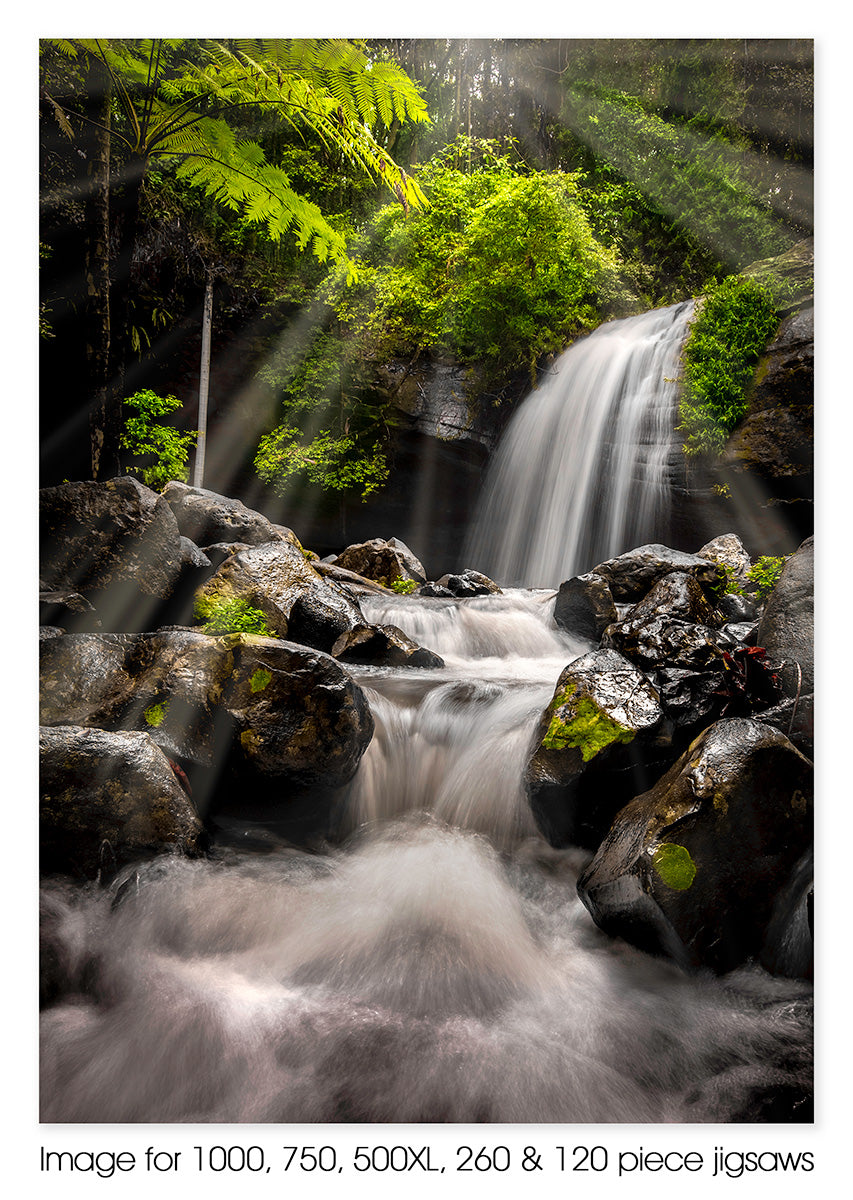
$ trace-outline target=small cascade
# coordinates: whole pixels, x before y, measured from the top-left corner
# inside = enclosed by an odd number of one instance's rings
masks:
[[[538,717],[549,701],[562,667],[586,648],[581,639],[571,637],[552,623],[553,593],[516,591],[466,600],[374,597],[361,601],[365,615],[371,622],[394,624],[445,659],[445,670],[399,673],[379,669],[354,671],[368,698],[377,728],[348,795],[342,831],[416,812],[428,812],[444,823],[486,835],[494,845],[508,848],[537,833],[522,781],[530,740]]]
[[[638,544],[666,539],[671,488],[677,452],[675,435],[680,354],[694,302],[687,302],[607,324],[567,350],[515,415],[492,462],[461,565],[472,564],[502,584],[550,587]]]

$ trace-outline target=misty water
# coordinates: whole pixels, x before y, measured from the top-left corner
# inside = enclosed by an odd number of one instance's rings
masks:
[[[599,931],[576,895],[577,878],[590,856],[585,850],[550,848],[536,830],[523,791],[524,768],[534,730],[565,664],[591,647],[554,626],[554,591],[510,589],[501,594],[461,600],[401,596],[362,599],[367,621],[394,624],[445,659],[444,669],[349,668],[368,698],[377,729],[352,783],[338,799],[333,839],[309,850],[287,843],[270,830],[246,829],[247,845],[233,830],[204,861],[168,856],[124,870],[107,888],[49,880],[41,898],[54,968],[64,981],[64,995],[42,1013],[41,1116],[48,1122],[709,1122],[774,1119],[809,1091],[811,1071],[811,986],[749,965],[719,979],[708,973],[690,975]]]

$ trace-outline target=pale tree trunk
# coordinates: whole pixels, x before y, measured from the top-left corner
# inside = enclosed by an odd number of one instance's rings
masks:
[[[86,349],[90,387],[89,420],[92,479],[112,478],[120,473],[118,441],[110,435],[111,417],[110,354],[111,345],[110,288],[110,94],[109,77],[99,64],[93,62],[89,77],[89,98],[93,124],[87,128],[85,281],[87,298],[85,319]]]
[[[213,302],[213,283],[212,276],[208,275],[205,292],[203,311],[201,353],[199,384],[198,429],[193,478],[193,486],[200,489],[203,485],[206,447],[211,348],[211,337]]]

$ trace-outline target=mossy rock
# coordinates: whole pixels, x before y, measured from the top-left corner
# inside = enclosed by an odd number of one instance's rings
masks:
[[[659,739],[663,714],[657,693],[649,681],[624,656],[612,650],[596,650],[570,663],[562,672],[552,700],[541,717],[525,776],[531,807],[540,829],[553,844],[597,845],[619,807],[643,787],[649,770],[657,771],[662,756],[672,755],[665,738]]]
[[[653,953],[664,954],[687,968],[706,967],[725,972],[760,952],[778,895],[788,882],[793,867],[808,850],[812,839],[813,765],[779,731],[752,719],[719,720],[696,739],[684,754],[652,788],[630,802],[619,814],[577,886],[582,900],[600,927]]]

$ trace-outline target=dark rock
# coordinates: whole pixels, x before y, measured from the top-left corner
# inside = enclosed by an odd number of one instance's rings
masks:
[[[767,602],[757,633],[758,644],[766,649],[768,657],[776,663],[785,664],[781,672],[784,691],[789,696],[814,691],[814,538],[806,539],[784,565],[782,572]]]
[[[698,732],[701,727],[710,723],[721,713],[725,700],[722,692],[725,682],[725,670],[721,663],[708,670],[698,671],[674,667],[665,667],[655,670],[651,676],[651,680],[658,691],[665,713],[677,727]]]
[[[762,712],[756,714],[756,719],[780,730],[807,757],[814,759],[814,694],[810,693],[796,698],[790,698]]]
[[[233,635],[226,639],[239,654],[223,705],[234,723],[237,773],[245,777],[246,768],[254,779],[337,788],[350,781],[373,734],[373,719],[362,691],[336,661],[324,653],[272,639]]]
[[[723,623],[716,609],[708,600],[702,588],[693,577],[681,571],[674,571],[660,578],[645,596],[629,611],[625,623],[639,626],[643,622],[661,616],[678,619],[683,622],[703,625],[714,628]]]
[[[362,625],[341,635],[332,647],[332,655],[340,661],[355,664],[379,666],[425,668],[444,668],[445,662],[440,656],[416,643],[394,625]]]
[[[182,535],[180,541],[182,556],[182,564],[184,568],[205,569],[210,568],[212,564],[210,558],[204,553],[200,549],[195,543],[188,538]]]
[[[388,587],[398,581],[411,580],[422,584],[426,579],[426,573],[421,563],[404,544],[395,538],[387,540],[375,538],[365,542],[349,546],[339,554],[336,560],[336,566],[351,571]]]
[[[630,619],[608,627],[601,640],[602,647],[615,649],[644,669],[654,669],[666,666],[702,671],[721,662],[723,653],[737,646],[736,639],[722,631],[703,625],[688,623],[663,615],[649,618]]]
[[[77,591],[43,590],[39,592],[39,624],[48,625],[60,622],[65,624],[72,620],[78,626],[81,622],[81,618],[92,627],[97,627],[101,623],[94,606]]]
[[[228,558],[240,551],[250,548],[248,543],[238,542],[217,542],[204,547],[202,551],[214,569],[218,569]]]
[[[262,612],[270,629],[281,637],[328,651],[341,634],[365,622],[356,602],[335,583],[324,579],[295,547],[284,541],[255,546],[231,555],[198,592],[203,599],[228,601],[240,596]]]
[[[554,620],[559,627],[575,635],[598,643],[607,625],[617,622],[618,614],[609,587],[602,577],[593,573],[588,573],[562,582],[555,599]]]
[[[735,479],[740,475],[760,481],[770,498],[789,501],[813,495],[814,320],[814,308],[809,306],[784,319],[768,350],[758,363],[746,413],[727,443],[723,460],[724,467]]]
[[[600,927],[651,952],[667,955],[685,967],[707,966],[725,972],[761,951],[774,901],[798,859],[811,844],[812,764],[778,731],[749,718],[718,721],[695,740],[684,755],[652,789],[629,803],[620,813],[578,884],[579,895]]]
[[[719,597],[716,602],[716,609],[727,622],[735,622],[752,621],[758,616],[758,605],[752,596],[734,593],[728,593]]]
[[[195,488],[181,482],[171,481],[165,487],[162,494],[174,513],[181,534],[201,546],[223,542],[240,542],[253,545],[292,539],[283,537],[282,533],[262,514],[249,508],[240,501],[202,488]]]
[[[705,558],[675,550],[660,544],[650,544],[632,550],[593,568],[593,573],[602,577],[608,585],[615,601],[640,600],[660,578],[674,571],[686,572],[695,578],[698,583],[711,588],[719,586],[726,576],[718,564]]]
[[[542,832],[553,845],[577,844],[595,848],[618,809],[638,790],[659,774],[659,761],[665,752],[656,737],[664,715],[657,692],[643,675],[625,658],[611,650],[596,650],[570,663],[561,674],[552,700],[540,719],[525,780],[533,814]]]
[[[119,865],[170,849],[193,855],[203,852],[206,840],[198,814],[164,753],[145,732],[111,732],[66,725],[40,730],[40,853],[42,870],[89,877],[111,875]]]
[[[502,589],[485,575],[471,569],[466,569],[460,572],[445,575],[435,582],[435,587],[445,589],[451,595],[458,598],[463,598],[491,594],[502,594]]]
[[[40,491],[41,575],[49,589],[87,593],[110,590],[116,603],[121,599],[132,600],[134,596],[162,599],[170,596],[183,567],[180,534],[170,507],[161,496],[128,475],[102,483],[87,481],[63,484]]]
[[[268,780],[300,786],[311,782],[332,789],[349,781],[373,732],[372,718],[362,692],[338,663],[324,653],[274,639],[237,634],[214,638],[192,630],[172,630],[126,637],[115,635],[71,635],[43,643],[41,659],[41,720],[44,725],[71,724],[115,730],[146,730],[166,754],[193,772],[194,790],[209,795],[217,782],[208,776],[227,771],[242,791],[262,792]]]
[[[377,594],[392,595],[397,594],[391,589],[353,571],[341,567],[336,563],[319,560],[311,564],[323,578],[331,579],[342,585],[349,594],[361,595],[368,594]]]
[[[728,622],[722,627],[722,631],[727,635],[733,638],[741,645],[757,645],[756,636],[758,625],[758,621],[741,621],[739,622]]]
[[[814,940],[810,913],[814,890],[814,856],[811,847],[793,869],[789,881],[776,900],[760,955],[760,963],[771,973],[793,978],[813,979],[814,973]]]

